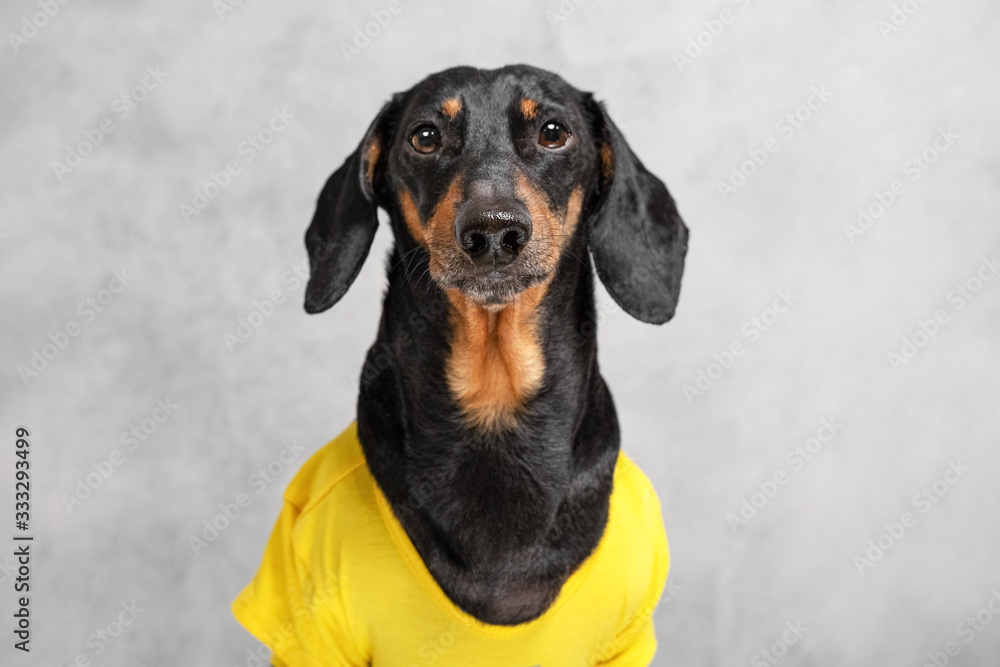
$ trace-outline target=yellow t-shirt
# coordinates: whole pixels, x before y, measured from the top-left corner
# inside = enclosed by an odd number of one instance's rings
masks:
[[[583,667],[593,665],[646,667],[657,649],[652,617],[667,577],[669,557],[657,496],[647,477],[622,453],[615,468],[608,524],[596,549],[568,579],[553,605],[534,621],[514,626],[488,625],[464,612],[449,600],[427,569],[371,475],[353,425],[307,460],[285,492],[285,502],[255,577],[233,603],[233,614],[247,629],[271,649],[276,667],[360,666],[389,667]]]

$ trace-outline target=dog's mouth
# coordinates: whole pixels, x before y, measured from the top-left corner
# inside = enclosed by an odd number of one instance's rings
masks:
[[[477,305],[488,308],[502,307],[516,300],[519,295],[529,288],[546,280],[546,276],[537,275],[520,271],[510,271],[495,267],[464,272],[450,281],[448,286],[458,290]]]

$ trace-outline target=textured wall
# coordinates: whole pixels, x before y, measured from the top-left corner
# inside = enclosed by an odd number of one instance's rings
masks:
[[[760,652],[774,650],[784,665],[922,665],[954,641],[952,665],[994,665],[1000,658],[1000,617],[976,631],[963,620],[1000,608],[1000,351],[1000,280],[988,266],[1000,256],[997,5],[989,0],[840,2],[777,0],[653,3],[571,2],[538,2],[401,2],[401,12],[348,61],[340,45],[387,3],[244,2],[224,12],[220,1],[69,2],[35,32],[23,23],[41,10],[33,0],[8,0],[2,6],[0,164],[0,425],[3,532],[12,516],[13,428],[25,423],[33,433],[34,651],[16,656],[5,629],[2,664],[68,665],[81,653],[97,665],[245,665],[256,644],[230,617],[229,602],[253,573],[299,455],[268,484],[250,476],[277,459],[286,440],[313,452],[353,419],[359,366],[376,328],[388,235],[384,226],[359,280],[336,309],[314,318],[301,311],[302,236],[323,180],[354,147],[382,101],[431,72],[460,63],[489,67],[523,61],[551,69],[603,98],[637,153],[670,187],[693,234],[677,319],[660,329],[631,321],[602,293],[601,360],[623,422],[624,446],[656,483],[672,548],[670,590],[656,612],[660,666],[771,665]],[[243,491],[252,504],[197,556],[187,539]],[[276,290],[283,299],[245,341],[228,345],[225,336]],[[197,215],[180,212],[231,161],[238,170]],[[136,620],[108,645],[96,637],[134,600]],[[111,473],[78,504],[66,500],[96,467]],[[9,629],[13,603],[10,573],[4,569],[0,607]],[[258,149],[243,143],[273,121],[278,131]],[[786,623],[808,628],[794,646],[781,645]],[[86,157],[66,156],[81,141]]]

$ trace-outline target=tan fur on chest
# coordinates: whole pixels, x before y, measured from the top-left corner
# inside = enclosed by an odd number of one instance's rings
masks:
[[[523,174],[518,173],[516,179],[517,196],[528,208],[534,232],[532,242],[539,248],[537,261],[547,267],[549,279],[522,292],[513,301],[498,308],[479,305],[457,289],[445,289],[450,304],[451,330],[451,351],[446,363],[446,378],[451,391],[470,424],[484,429],[501,429],[515,426],[520,409],[540,389],[545,370],[545,362],[538,338],[539,311],[562,251],[578,224],[583,198],[582,187],[574,189],[564,210],[554,213],[549,206],[544,193],[536,189]],[[434,209],[426,225],[422,224],[413,196],[406,189],[400,189],[399,198],[402,213],[408,229],[416,241],[429,252],[429,269],[432,276],[442,271],[444,261],[462,252],[455,241],[454,228],[455,213],[461,192],[461,176],[456,176]]]
[[[544,296],[548,285],[538,285],[525,291],[515,302],[498,311],[492,311],[471,302],[459,290],[449,290],[448,295],[452,308],[452,349],[447,366],[447,380],[452,391],[470,421],[481,428],[501,428],[513,424],[518,409],[540,388],[545,365],[537,334],[538,304]]]

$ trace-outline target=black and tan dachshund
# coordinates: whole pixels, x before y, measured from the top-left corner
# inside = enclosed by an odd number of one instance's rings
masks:
[[[674,316],[689,234],[665,185],[643,166],[599,102],[552,73],[523,65],[488,71],[459,66],[431,76],[383,106],[358,148],[325,184],[306,238],[312,271],[304,306],[310,314],[327,310],[344,295],[363,264],[377,229],[377,207],[388,211],[396,242],[388,261],[388,287],[378,334],[363,369],[357,416],[359,435],[370,470],[435,578],[455,604],[488,623],[513,624],[537,617],[553,600],[566,578],[593,550],[604,529],[614,463],[619,449],[619,430],[613,400],[598,370],[590,256],[607,291],[624,310],[641,321],[660,324]],[[555,544],[549,536],[555,526],[565,526]],[[511,560],[510,553],[525,553],[524,560]]]
[[[553,73],[518,64],[490,71],[461,66],[434,74],[406,92],[394,95],[378,114],[357,149],[325,184],[305,240],[312,268],[304,306],[309,313],[325,312],[345,294],[364,262],[376,232],[378,207],[388,211],[395,242],[388,259],[388,286],[377,336],[363,367],[357,411],[357,432],[370,472],[433,578],[455,605],[486,624],[514,625],[538,618],[553,603],[567,579],[596,548],[605,530],[619,445],[619,427],[612,398],[598,369],[592,263],[611,296],[625,311],[641,321],[660,324],[674,316],[689,234],[665,185],[642,164],[600,103]]]

